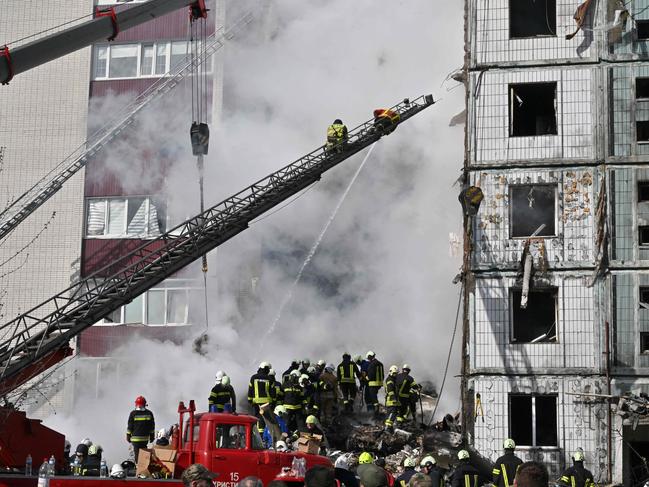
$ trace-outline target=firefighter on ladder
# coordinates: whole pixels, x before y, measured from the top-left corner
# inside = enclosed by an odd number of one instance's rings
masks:
[[[373,111],[374,118],[374,125],[375,129],[382,133],[389,134],[395,130],[400,120],[400,115],[393,110],[380,108]]]
[[[348,130],[345,124],[340,119],[336,119],[327,129],[327,142],[325,147],[327,152],[341,152],[343,151],[348,140]]]
[[[496,460],[492,473],[493,477],[493,484],[499,487],[509,487],[513,486],[515,476],[518,470],[519,466],[523,463],[521,459],[514,454],[515,446],[514,439],[508,438],[503,443],[504,454]]]
[[[147,404],[146,399],[142,396],[138,396],[135,400],[135,409],[130,413],[127,425],[126,440],[133,446],[135,461],[137,464],[139,450],[148,446],[148,443],[154,441],[155,435],[155,422],[153,413],[146,408]]]

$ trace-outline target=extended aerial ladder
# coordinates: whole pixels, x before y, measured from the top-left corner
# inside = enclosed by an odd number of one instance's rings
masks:
[[[139,95],[128,106],[116,113],[114,118],[99,129],[82,144],[31,187],[12,202],[0,215],[0,239],[4,238],[30,215],[61,189],[62,185],[80,170],[108,144],[134,122],[138,114],[151,103],[171,91],[190,75],[198,65],[202,64],[238,32],[252,21],[253,15],[248,12],[227,29],[220,29],[208,36],[197,57],[187,58],[171,69],[169,75],[161,78]]]
[[[386,133],[386,129],[370,120],[349,131],[349,141],[331,149],[322,146],[178,226],[157,238],[149,241],[131,252],[0,327],[0,395],[6,394],[58,362],[71,353],[69,341],[84,330],[208,252],[246,229],[251,221],[296,193],[319,180],[322,174],[377,141]],[[391,108],[401,117],[389,131],[433,104],[433,95],[425,95],[412,100],[405,100]]]

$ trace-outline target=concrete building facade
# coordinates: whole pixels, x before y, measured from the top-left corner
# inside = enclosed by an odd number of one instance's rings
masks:
[[[501,454],[504,438],[514,438],[520,457],[546,462],[554,479],[571,463],[571,455],[581,447],[596,481],[636,485],[649,477],[641,459],[649,450],[649,424],[635,423],[614,413],[611,400],[596,395],[619,395],[631,391],[648,391],[649,317],[643,303],[649,299],[649,104],[649,2],[644,0],[618,1],[522,0],[465,1],[467,116],[465,164],[466,185],[479,186],[485,195],[477,215],[466,218],[464,371],[467,388],[465,407],[470,442],[493,461]],[[532,264],[529,275],[523,268],[528,254]]]

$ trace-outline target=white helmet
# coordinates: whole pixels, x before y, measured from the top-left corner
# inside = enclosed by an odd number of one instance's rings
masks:
[[[89,447],[92,446],[93,442],[88,438],[86,436],[80,443],[84,444]]]
[[[402,367],[402,370],[411,370],[411,368],[409,364],[405,363],[404,363]]]
[[[281,440],[278,440],[275,445],[275,450],[280,452],[284,452],[288,450],[287,443]]]
[[[278,416],[285,414],[288,412],[285,406],[281,405],[277,405],[274,410],[274,414]]]
[[[335,371],[335,366],[332,364],[328,364],[325,366],[325,370],[332,372]]]
[[[395,365],[391,365],[389,369],[389,374],[397,374],[398,372],[398,367]]]
[[[222,370],[218,370],[216,373],[215,378],[218,380],[222,378],[225,374],[226,373]]]
[[[336,468],[344,469],[345,470],[349,470],[349,459],[350,453],[344,453],[339,456],[336,460],[334,466]]]
[[[225,386],[226,386],[230,385],[231,381],[229,376],[225,375],[224,375],[221,380],[221,384]]]
[[[122,479],[126,477],[125,471],[124,470],[121,464],[114,464],[111,469],[110,473],[110,477],[113,478]]]
[[[375,356],[375,353],[371,350],[367,352],[366,357],[366,358],[370,358]]]
[[[324,359],[320,359],[319,361],[318,359],[317,365],[322,367],[326,365],[326,361]]]
[[[160,428],[162,429],[158,430],[156,438],[159,439],[168,437],[167,431],[166,428]]]
[[[269,363],[264,361],[260,363],[258,368],[260,369],[264,369],[266,368],[270,369],[271,368]]]
[[[309,381],[310,379],[308,375],[304,374],[302,374],[299,379],[299,384],[302,385],[304,384],[302,383]]]
[[[292,376],[297,377],[299,378],[302,374],[298,371],[300,370],[292,370],[289,375]]]
[[[268,373],[269,376],[275,376],[276,374],[275,370],[271,368]]]
[[[316,373],[316,368],[312,365],[307,368],[307,372],[308,374],[312,374]]]

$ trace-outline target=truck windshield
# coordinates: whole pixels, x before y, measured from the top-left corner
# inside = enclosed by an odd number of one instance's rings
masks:
[[[215,444],[217,448],[236,449],[246,449],[246,428],[244,425],[222,424],[216,424],[216,439]]]
[[[198,442],[200,427],[199,422],[195,417],[194,421],[193,430],[193,441],[194,443]],[[185,443],[189,442],[189,436],[190,424],[189,420],[186,420],[185,424],[184,437],[184,441]]]
[[[264,450],[265,448],[262,440],[258,430],[256,427],[252,427],[254,428],[251,428],[252,434],[252,449],[257,450]]]

